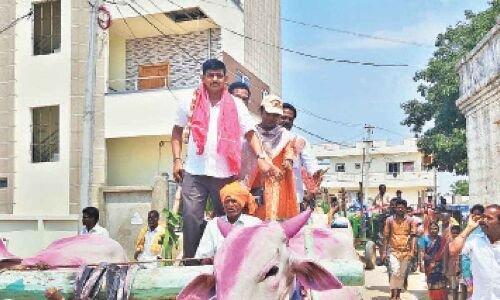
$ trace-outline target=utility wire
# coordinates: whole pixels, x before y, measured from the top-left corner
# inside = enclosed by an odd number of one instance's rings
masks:
[[[350,146],[342,143],[336,142],[332,140],[325,138],[319,135],[314,133],[299,126],[295,125],[293,127],[305,133],[318,139],[326,142],[343,146],[348,147]]]
[[[427,48],[433,48],[433,46],[422,43],[387,37],[373,35],[352,31],[342,29],[334,28],[316,24],[303,22],[301,21],[288,18],[284,17],[281,17],[281,20],[287,22],[323,30],[355,36],[361,38],[373,39],[388,42],[397,43]],[[208,0],[202,0],[200,1],[223,7],[234,9],[238,9],[235,7],[229,6],[212,1]]]
[[[129,25],[126,19],[122,13],[120,8],[118,4],[114,3],[116,4],[114,4],[122,18],[126,26],[134,38],[137,38],[133,31]]]
[[[340,59],[327,57],[311,54],[297,50],[280,46],[245,35],[234,30],[213,22],[213,21],[207,18],[207,21],[233,34],[252,41],[287,52],[306,57],[323,61],[331,62],[352,64],[356,64],[375,67],[409,67],[409,64],[383,64],[371,62],[367,62],[347,59]],[[166,0],[170,3],[174,5],[183,10],[185,10],[184,7],[176,3],[171,0]]]
[[[17,18],[10,23],[6,26],[0,30],[0,34],[4,33],[6,31],[14,26],[21,20],[25,18],[29,18],[33,13],[33,12],[32,8],[29,12],[22,16]]]
[[[388,42],[397,43],[427,48],[434,48],[433,46],[421,43],[411,41],[407,41],[399,39],[372,35],[361,33],[340,29],[319,25],[315,24],[307,23],[300,21],[281,17],[281,20],[287,22],[309,27],[320,29],[332,32],[341,33],[351,35],[358,37],[378,40]]]

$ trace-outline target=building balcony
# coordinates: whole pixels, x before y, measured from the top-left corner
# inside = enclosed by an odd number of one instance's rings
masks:
[[[142,136],[170,135],[174,124],[173,123],[176,111],[180,101],[191,97],[195,87],[175,89],[162,88],[146,90],[136,90],[108,93],[105,97],[105,138],[137,137]]]
[[[370,173],[368,177],[369,188],[375,188],[382,184],[395,188],[403,188],[416,187],[423,188],[432,187],[434,183],[434,174],[431,172],[413,172],[391,173],[387,173]],[[352,173],[337,172],[326,174],[321,185],[330,188],[359,188],[359,182],[363,181],[362,175],[359,173]]]

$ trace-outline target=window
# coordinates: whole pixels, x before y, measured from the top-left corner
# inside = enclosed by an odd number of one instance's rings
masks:
[[[146,89],[156,89],[165,88],[169,86],[169,64],[157,64],[155,65],[139,65],[139,75],[138,84],[137,88],[141,90]]]
[[[403,172],[413,172],[414,170],[414,162],[403,162]]]
[[[355,163],[355,169],[360,169],[361,168],[361,164],[359,163]]]
[[[245,83],[249,88],[250,86],[250,81],[249,77],[242,73],[238,71],[236,77],[236,79],[237,81]]]
[[[5,188],[9,187],[8,186],[8,179],[6,178],[0,178],[0,189]]]
[[[400,173],[400,163],[387,163],[387,173]]]
[[[32,163],[47,162],[59,161],[59,106],[50,106],[46,107],[32,108]]]
[[[51,1],[46,1],[33,4],[34,18],[33,34],[34,44],[34,55],[44,55],[53,53],[60,50],[61,38],[61,4],[60,0],[55,0]]]
[[[336,163],[335,166],[335,171],[338,172],[345,172],[345,163]]]
[[[330,160],[328,159],[318,159],[317,161],[319,166],[329,166],[330,164]]]

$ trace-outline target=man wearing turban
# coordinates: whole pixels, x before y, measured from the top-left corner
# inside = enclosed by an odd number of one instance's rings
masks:
[[[195,255],[195,258],[200,258],[203,264],[211,264],[217,250],[221,245],[224,239],[217,224],[217,220],[220,219],[233,225],[234,226],[243,226],[247,227],[260,224],[261,220],[248,214],[251,214],[255,213],[256,206],[255,199],[246,187],[236,180],[235,182],[225,185],[220,191],[220,198],[222,202],[225,213],[225,215],[221,217],[216,217],[208,222]],[[244,208],[249,213],[244,215],[242,212]]]

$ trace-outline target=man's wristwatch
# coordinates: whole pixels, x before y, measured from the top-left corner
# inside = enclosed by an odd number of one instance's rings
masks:
[[[259,154],[258,156],[257,154],[257,159],[260,159],[265,160],[266,158],[263,154]]]

